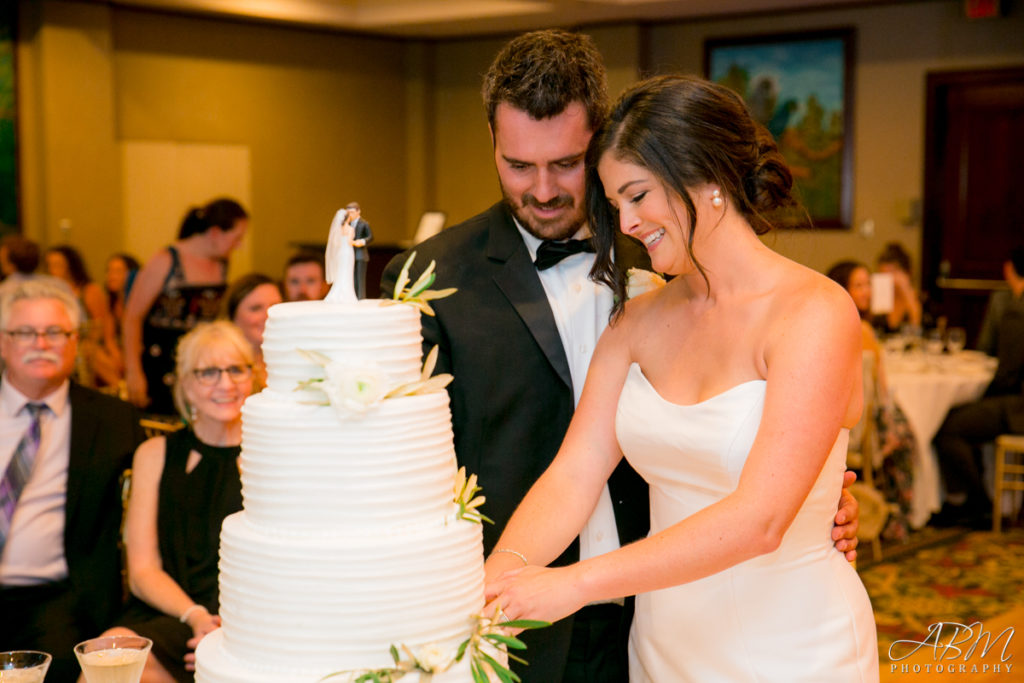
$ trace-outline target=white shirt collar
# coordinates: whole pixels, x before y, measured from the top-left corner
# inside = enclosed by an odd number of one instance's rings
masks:
[[[70,381],[66,380],[55,390],[40,400],[32,400],[20,392],[11,382],[6,372],[3,373],[3,380],[0,384],[0,414],[7,418],[13,418],[20,412],[26,403],[44,403],[54,415],[61,416],[68,406]]]

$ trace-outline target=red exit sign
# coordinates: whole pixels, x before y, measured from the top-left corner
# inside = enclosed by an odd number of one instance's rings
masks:
[[[965,11],[968,19],[979,19],[999,17],[1003,15],[1001,0],[965,0]]]

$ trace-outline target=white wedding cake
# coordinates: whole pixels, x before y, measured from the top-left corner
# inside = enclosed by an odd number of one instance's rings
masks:
[[[479,631],[476,617],[483,609],[483,550],[480,524],[462,515],[454,491],[457,475],[447,391],[437,387],[424,393],[383,398],[387,391],[421,381],[420,313],[415,306],[375,300],[346,303],[323,301],[278,304],[270,309],[263,344],[269,386],[244,404],[241,467],[244,510],[227,518],[222,529],[220,559],[220,628],[203,639],[197,651],[197,683],[315,682],[333,672],[347,672],[328,681],[352,681],[369,671],[395,668],[394,654],[436,670],[431,683],[473,683],[469,656],[448,667],[460,645]],[[419,681],[416,667],[402,681]]]

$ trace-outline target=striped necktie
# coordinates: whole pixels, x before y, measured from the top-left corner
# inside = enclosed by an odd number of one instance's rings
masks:
[[[40,418],[42,411],[46,409],[46,404],[28,403],[23,407],[30,414],[31,422],[28,429],[19,442],[3,477],[0,481],[0,554],[3,551],[16,506],[21,493],[31,473],[32,466],[40,444],[41,437]]]

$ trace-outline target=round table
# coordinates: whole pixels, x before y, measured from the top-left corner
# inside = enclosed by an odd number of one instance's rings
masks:
[[[889,391],[902,409],[916,438],[918,451],[914,469],[913,498],[910,522],[916,529],[924,526],[933,512],[940,510],[942,487],[937,457],[931,443],[948,412],[953,406],[978,400],[994,375],[996,360],[979,352],[965,351],[954,355],[929,355],[921,352],[885,353],[885,371]]]

